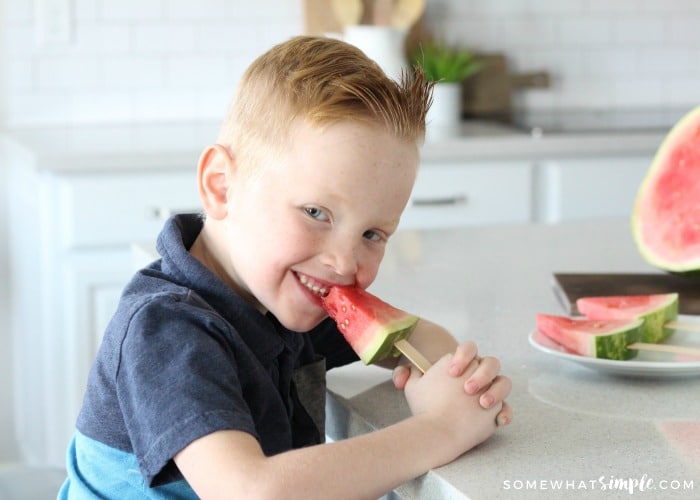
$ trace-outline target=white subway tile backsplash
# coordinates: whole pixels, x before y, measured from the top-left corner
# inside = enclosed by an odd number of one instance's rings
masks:
[[[76,57],[68,56],[52,57],[40,56],[36,58],[37,72],[36,87],[41,90],[60,90],[64,91],[94,89],[101,83],[100,61],[97,57]]]
[[[661,16],[649,16],[645,17],[629,16],[617,18],[613,22],[613,40],[618,44],[632,44],[646,46],[663,43],[665,40],[665,25],[666,19]]]
[[[33,73],[33,65],[31,59],[27,58],[13,58],[8,60],[6,64],[7,82],[6,81],[7,89],[11,92],[20,92],[30,88],[32,88],[34,82]]]
[[[188,0],[168,0],[166,4],[167,17],[174,20],[188,20],[192,21],[207,20],[217,20],[224,17],[235,20],[235,4],[238,2],[232,2],[229,0],[199,0],[195,2]]]
[[[227,70],[228,62],[226,57],[221,55],[215,56],[194,55],[190,56],[170,57],[166,63],[166,78],[168,82],[180,88],[216,88],[221,86],[221,82],[225,81],[227,77]]]
[[[672,45],[687,45],[691,44],[696,46],[700,46],[700,21],[697,16],[693,17],[674,17],[670,18],[666,24],[666,41]]]
[[[130,26],[126,23],[121,22],[111,23],[78,23],[75,29],[74,43],[69,48],[72,53],[99,55],[110,57],[117,55],[126,54],[131,51],[131,31]]]
[[[166,62],[159,57],[149,56],[117,56],[106,58],[102,61],[103,81],[104,88],[115,89],[131,89],[136,90],[142,88],[147,88],[156,89],[163,88],[166,83]]]
[[[72,0],[74,37],[70,44],[39,46],[35,42],[33,2],[25,0],[0,0],[5,3],[0,28],[2,54],[0,72],[6,106],[0,110],[0,124],[26,124],[221,119],[238,81],[248,64],[268,47],[303,31],[303,0],[257,0],[251,3],[226,0]],[[514,105],[545,109],[675,106],[700,105],[700,0],[429,0],[425,20],[427,29],[451,42],[463,44],[479,52],[504,52],[512,72],[547,70],[551,74],[552,87],[515,93]]]
[[[164,21],[156,23],[138,23],[133,25],[132,30],[132,43],[133,49],[136,53],[149,54],[159,54],[164,56],[174,54],[191,54],[194,48],[194,34],[195,30],[192,24],[183,22],[169,23]]]
[[[117,1],[113,0],[92,0],[92,3],[97,5],[98,14],[101,19],[115,21],[130,21],[139,22],[163,19],[166,11],[166,0],[121,0]]]
[[[131,93],[128,91],[104,90],[98,91],[85,91],[72,93],[71,113],[71,121],[79,123],[93,123],[110,122],[114,121],[121,122],[131,120],[133,114]]]
[[[195,45],[198,52],[210,54],[234,54],[242,52],[247,52],[256,53],[259,46],[257,39],[258,37],[259,27],[255,24],[244,24],[233,28],[230,22],[218,21],[212,21],[199,23],[195,27]]]
[[[612,20],[607,17],[592,15],[584,15],[582,16],[569,16],[561,18],[557,35],[558,41],[561,45],[569,47],[595,46],[599,47],[609,45],[612,39],[613,27]]]

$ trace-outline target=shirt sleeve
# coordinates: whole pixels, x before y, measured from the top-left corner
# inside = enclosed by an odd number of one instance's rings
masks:
[[[235,352],[237,348],[246,349],[246,345],[237,346],[228,325],[212,311],[192,304],[187,298],[169,295],[150,301],[133,315],[121,347],[117,377],[117,394],[127,430],[142,473],[149,484],[155,485],[174,478],[158,476],[163,471],[166,476],[177,471],[171,460],[174,455],[193,441],[217,430],[236,429],[257,436],[254,423],[242,391]]]

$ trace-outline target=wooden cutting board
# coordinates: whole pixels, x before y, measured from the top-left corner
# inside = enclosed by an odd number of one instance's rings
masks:
[[[554,273],[553,288],[555,294],[569,314],[575,315],[579,314],[575,304],[576,300],[581,297],[620,295],[638,295],[679,292],[679,314],[700,315],[700,279],[668,274],[636,274],[628,273],[614,274]]]

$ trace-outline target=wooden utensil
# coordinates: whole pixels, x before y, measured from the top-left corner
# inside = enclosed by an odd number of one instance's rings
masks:
[[[425,9],[425,0],[395,0],[392,12],[391,24],[394,28],[403,29],[408,29],[416,23],[423,13]]]
[[[363,13],[363,4],[362,0],[331,0],[332,7],[336,17],[343,27],[355,25],[359,23]]]
[[[406,340],[402,339],[393,344],[396,349],[397,349],[423,373],[425,373],[432,365],[417,349]]]
[[[373,0],[372,9],[372,24],[376,26],[391,26],[394,8],[394,0]]]
[[[700,357],[700,348],[696,348],[669,344],[657,344],[636,342],[626,345],[627,349],[651,351],[679,354]]]

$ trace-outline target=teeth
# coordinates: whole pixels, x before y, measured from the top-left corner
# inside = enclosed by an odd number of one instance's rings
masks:
[[[314,282],[308,277],[302,274],[299,274],[299,281],[310,290],[316,294],[322,296],[327,295],[328,291],[326,288]]]

